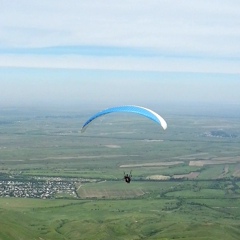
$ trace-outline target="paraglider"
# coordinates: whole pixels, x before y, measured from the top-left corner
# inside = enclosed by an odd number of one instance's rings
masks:
[[[134,113],[141,115],[153,121],[161,126],[164,130],[167,129],[167,124],[165,120],[162,117],[152,110],[147,108],[133,105],[124,105],[126,106],[121,106],[109,108],[99,112],[89,118],[83,125],[81,130],[82,134],[92,122],[96,119],[102,116],[107,114],[119,112]],[[124,174],[124,179],[126,183],[130,183],[131,181],[132,176],[132,172],[131,170],[129,174],[125,174],[125,171]]]
[[[108,114],[116,112],[121,112],[134,113],[139,114],[148,118],[157,123],[161,125],[164,130],[167,128],[167,124],[165,120],[159,115],[155,112],[147,108],[142,107],[133,105],[127,105],[123,106],[120,106],[106,109],[97,113],[91,117],[86,121],[82,127],[81,132],[83,133],[89,125],[91,123],[96,119],[106,114]]]

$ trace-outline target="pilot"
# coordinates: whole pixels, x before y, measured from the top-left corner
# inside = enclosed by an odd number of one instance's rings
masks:
[[[130,183],[131,182],[131,178],[132,176],[130,171],[130,174],[125,174],[125,171],[124,173],[124,179],[126,183]]]

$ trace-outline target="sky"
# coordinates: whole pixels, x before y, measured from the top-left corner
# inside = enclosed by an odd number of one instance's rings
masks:
[[[239,12],[240,4],[239,0],[188,0],[181,1],[171,0],[124,0],[120,1],[100,0],[83,1],[73,0],[43,0],[39,1],[23,0],[0,0],[0,87],[1,91],[0,100],[0,107],[49,105],[64,106],[82,104],[89,104],[93,106],[106,106],[119,104],[160,105],[185,103],[222,104],[240,105],[240,16]]]

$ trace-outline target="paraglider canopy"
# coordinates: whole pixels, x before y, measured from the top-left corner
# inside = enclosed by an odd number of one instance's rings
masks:
[[[154,111],[147,108],[133,105],[124,105],[126,106],[121,106],[109,108],[99,112],[92,116],[86,121],[82,127],[81,132],[83,133],[89,125],[92,122],[99,117],[104,115],[107,114],[117,112],[126,112],[139,114],[144,116],[161,125],[164,130],[167,128],[167,124],[165,120],[159,115],[155,112]]]

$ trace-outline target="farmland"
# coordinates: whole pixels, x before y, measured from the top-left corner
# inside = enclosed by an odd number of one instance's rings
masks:
[[[133,115],[114,115],[97,120],[84,134],[80,133],[81,124],[86,120],[87,112],[81,115],[74,112],[18,112],[5,110],[1,113],[0,126],[0,239],[142,239],[239,239],[240,219],[240,119],[236,117],[187,115],[165,115],[169,128],[164,132],[156,124],[144,118]],[[133,176],[132,183],[126,184],[123,180],[123,173],[132,171]]]

